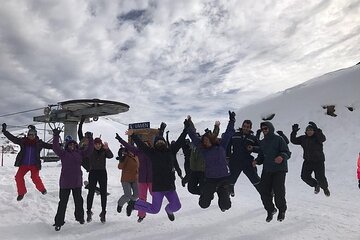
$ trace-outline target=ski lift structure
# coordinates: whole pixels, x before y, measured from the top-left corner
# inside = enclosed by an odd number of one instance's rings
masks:
[[[33,121],[37,122],[41,122],[45,123],[45,130],[46,128],[46,124],[50,125],[51,130],[55,128],[63,129],[64,137],[70,135],[75,140],[77,140],[77,130],[78,124],[83,116],[88,123],[91,120],[96,121],[102,116],[114,115],[128,111],[130,107],[127,104],[115,101],[104,100],[98,99],[79,99],[77,100],[71,100],[60,102],[56,104],[49,105],[44,108],[44,115],[34,117]],[[40,158],[45,162],[52,162],[60,160],[53,152],[48,151],[45,155]],[[44,140],[45,138],[45,132],[44,134]],[[61,124],[63,126],[60,128]]]

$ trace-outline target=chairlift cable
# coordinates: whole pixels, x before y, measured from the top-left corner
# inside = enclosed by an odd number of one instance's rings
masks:
[[[42,108],[38,108],[27,110],[21,111],[13,113],[6,114],[2,115],[0,115],[0,117],[5,117],[15,115],[29,112],[36,111],[44,109],[44,107],[40,107]]]

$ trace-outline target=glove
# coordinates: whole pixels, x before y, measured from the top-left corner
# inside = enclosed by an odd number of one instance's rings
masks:
[[[123,139],[117,134],[119,133],[116,133],[116,135],[115,139],[119,140],[119,141]]]
[[[314,130],[318,129],[317,125],[313,122],[311,120],[308,124],[313,127]]]
[[[292,127],[292,131],[294,132],[298,132],[300,129],[298,124],[293,124]]]
[[[88,132],[85,133],[85,137],[89,139],[93,138],[93,133],[88,131]]]
[[[165,124],[167,123],[162,122],[160,125],[160,126],[159,130],[163,132],[165,129],[167,125]]]
[[[211,134],[211,130],[210,130],[207,128],[203,131],[207,134]]]
[[[61,132],[61,130],[57,128],[55,128],[51,131],[53,131],[53,135],[55,136],[59,136]]]
[[[235,112],[233,112],[229,111],[229,117],[230,121],[234,121],[235,123],[235,116],[236,116]]]
[[[190,127],[190,123],[188,119],[185,119],[184,122],[184,128],[186,129]]]
[[[2,132],[5,132],[7,127],[7,125],[8,124],[4,123],[2,125]]]

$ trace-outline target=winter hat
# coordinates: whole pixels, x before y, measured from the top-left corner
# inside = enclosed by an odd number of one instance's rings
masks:
[[[78,149],[78,144],[75,140],[71,139],[73,140],[70,140],[66,142],[65,143],[65,149],[67,149],[69,144],[74,143],[75,144],[75,148]]]
[[[159,141],[161,140],[165,142],[166,143],[165,139],[163,138],[165,137],[160,136],[156,136],[154,139],[154,145]]]
[[[314,130],[314,127],[311,125],[309,125],[306,127],[306,131],[309,130],[309,129]]]
[[[102,144],[102,140],[101,139],[97,137],[97,138],[94,139],[94,144],[98,144],[98,143]]]
[[[36,129],[29,129],[27,134],[28,136],[31,135],[35,135],[36,137],[37,133]]]
[[[67,142],[74,139],[72,137],[71,135],[68,135],[66,136],[64,141]]]

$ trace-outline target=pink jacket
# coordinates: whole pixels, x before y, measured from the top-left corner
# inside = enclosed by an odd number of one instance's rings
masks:
[[[359,181],[360,179],[360,154],[359,152],[359,156],[357,164],[357,175]]]

